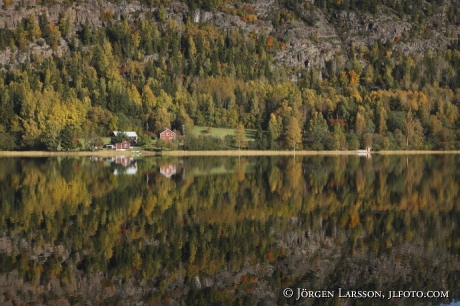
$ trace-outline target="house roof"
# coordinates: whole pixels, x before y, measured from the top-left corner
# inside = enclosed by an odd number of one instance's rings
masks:
[[[118,134],[122,134],[123,133],[128,137],[138,137],[137,133],[132,131],[128,132],[114,131],[113,130],[113,134],[116,136],[118,136]]]
[[[172,130],[168,128],[165,128],[161,130],[160,133],[160,134],[166,131],[170,131],[170,132],[175,134]]]

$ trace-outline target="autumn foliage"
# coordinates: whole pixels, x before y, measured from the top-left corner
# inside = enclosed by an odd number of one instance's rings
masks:
[[[266,45],[268,46],[266,47],[272,47],[274,42],[274,39],[272,37],[268,37]]]
[[[111,21],[94,30],[89,23],[75,29],[70,16],[64,15],[56,22],[50,22],[45,14],[39,18],[31,15],[24,19],[16,29],[1,28],[0,49],[17,48],[17,52],[30,52],[32,43],[54,51],[46,58],[36,53],[25,66],[4,65],[4,74],[0,81],[0,132],[9,144],[1,143],[0,148],[60,150],[59,134],[69,125],[75,135],[92,134],[103,137],[120,128],[141,132],[148,126],[153,135],[166,126],[180,130],[183,125],[222,127],[234,129],[240,124],[246,129],[260,129],[256,140],[245,143],[241,138],[238,147],[233,139],[189,139],[187,149],[200,142],[199,148],[292,150],[305,149],[317,150],[356,149],[369,143],[374,149],[460,149],[460,138],[456,122],[459,115],[460,91],[460,76],[456,73],[460,59],[460,51],[455,49],[427,53],[422,56],[403,56],[386,45],[375,44],[371,46],[351,44],[350,55],[325,48],[320,52],[332,55],[320,70],[315,59],[299,58],[300,66],[292,67],[276,58],[280,52],[289,51],[291,42],[260,29],[268,20],[257,20],[255,7],[247,4],[231,8],[229,13],[240,17],[242,22],[259,23],[247,33],[239,31],[237,18],[232,23],[234,30],[224,31],[212,25],[205,27],[193,23],[185,24],[169,18],[167,12],[180,10],[180,6],[162,5],[145,19],[141,17],[114,19],[112,10],[102,9],[100,18]],[[72,116],[60,110],[53,112],[55,127],[48,123],[52,118],[34,98],[53,95],[53,101],[64,101],[75,109],[68,110]],[[284,5],[273,17],[272,23],[275,28],[296,15]],[[8,59],[15,61],[20,54],[12,53]],[[67,46],[73,50],[67,55]]]

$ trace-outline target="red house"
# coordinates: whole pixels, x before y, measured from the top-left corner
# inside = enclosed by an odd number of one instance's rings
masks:
[[[169,141],[171,140],[175,140],[176,138],[176,133],[167,128],[164,128],[160,133],[159,137],[160,139],[164,139]]]
[[[130,149],[130,143],[124,140],[123,139],[122,143],[116,143],[115,145],[115,149],[118,150],[126,150]]]

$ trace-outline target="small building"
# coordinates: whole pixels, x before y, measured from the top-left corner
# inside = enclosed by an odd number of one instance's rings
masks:
[[[129,132],[113,131],[114,136],[119,136],[120,134],[124,134],[129,139],[125,139],[130,141],[129,142],[133,144],[137,143],[138,137],[137,133],[132,131]]]
[[[358,149],[357,152],[360,153],[370,153],[372,152],[372,148],[370,147],[366,147],[366,149]]]
[[[159,137],[160,139],[169,140],[167,141],[175,140],[176,138],[176,133],[171,130],[167,128],[165,128],[160,132]]]
[[[362,150],[364,149],[357,150],[357,155],[361,157],[364,157],[371,158],[372,148],[370,147],[366,147],[366,149]]]
[[[131,148],[131,147],[130,143],[124,140],[123,139],[122,143],[117,143],[115,144],[115,148],[117,151],[120,150],[127,150]]]

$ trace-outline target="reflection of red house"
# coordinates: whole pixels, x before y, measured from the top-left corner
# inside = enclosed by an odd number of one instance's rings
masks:
[[[137,172],[137,163],[135,160],[128,157],[123,157],[119,158],[117,157],[115,161],[116,164],[121,164],[124,168],[124,170],[120,171],[117,169],[114,170],[114,175],[122,174],[131,175],[135,175]]]
[[[126,167],[128,166],[133,162],[134,162],[134,159],[132,160],[130,157],[118,156],[116,157],[115,158],[115,163],[118,164],[123,165],[121,166]]]
[[[122,143],[116,143],[115,145],[115,149],[118,150],[126,150],[130,149],[130,143],[124,140],[123,139]]]
[[[118,169],[120,168],[114,170],[114,175],[124,174],[129,175],[133,175],[137,173],[137,163],[135,159],[130,157],[120,156],[116,156],[118,157],[114,157],[106,159],[109,162],[114,163],[123,167],[123,170]]]
[[[161,167],[160,168],[160,173],[164,176],[168,178],[176,174],[176,166],[174,165],[169,164]]]
[[[168,140],[168,141],[176,139],[176,133],[167,128],[164,128],[160,133],[160,137],[158,138],[163,139]]]

